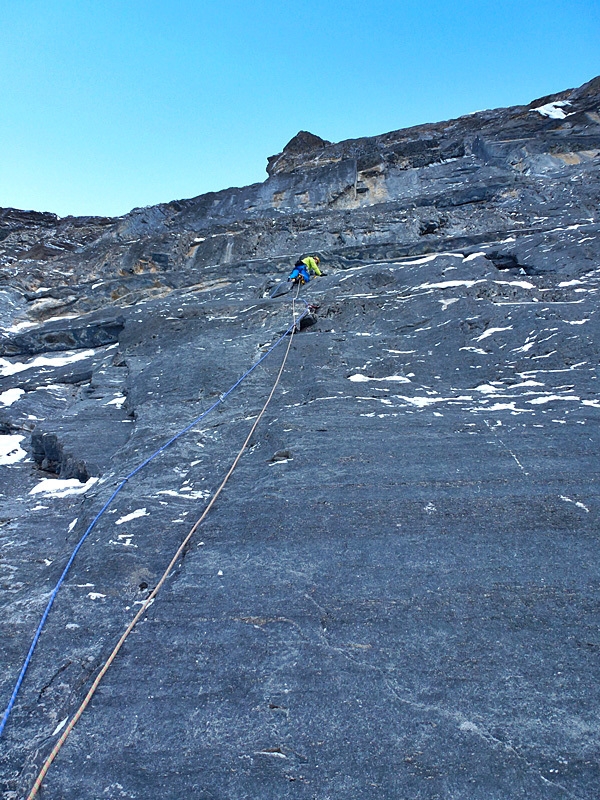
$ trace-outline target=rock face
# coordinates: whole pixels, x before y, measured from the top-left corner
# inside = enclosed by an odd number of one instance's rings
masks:
[[[280,387],[230,482],[143,620],[138,624],[46,777],[43,798],[487,798],[593,798],[597,792],[599,674],[598,455],[600,77],[582,87],[519,106],[334,145],[302,131],[270,164],[266,182],[134,211],[119,219],[71,218],[7,209],[0,212],[0,552],[2,651],[0,702],[5,708],[46,602],[76,543],[122,479],[214,403],[292,323],[292,296],[268,297],[299,255],[319,253],[327,274],[304,287],[300,297],[317,306],[317,321],[294,337]],[[224,475],[270,390],[284,353],[281,344],[224,402],[128,481],[80,550],[48,618],[3,737],[0,767],[3,800],[25,797],[38,770],[108,654]]]
[[[320,151],[332,143],[306,131],[300,131],[284,148],[282,153],[269,157],[267,167],[267,173],[271,176],[275,174],[289,172],[293,171],[298,166],[302,166],[310,154]]]

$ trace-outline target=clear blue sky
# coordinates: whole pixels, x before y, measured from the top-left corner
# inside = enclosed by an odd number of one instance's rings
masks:
[[[585,82],[600,73],[600,0],[225,0],[0,0],[0,205],[70,214],[122,215],[132,208],[265,180],[266,157],[279,151],[298,130],[306,129],[332,141],[382,133],[415,124],[451,118],[479,109],[517,104]]]

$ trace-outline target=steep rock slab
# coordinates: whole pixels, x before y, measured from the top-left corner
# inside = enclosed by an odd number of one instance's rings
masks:
[[[593,136],[599,88],[595,82],[519,109],[492,111],[435,126],[321,148],[339,158],[322,168],[311,162],[273,176],[283,192],[314,185],[324,199],[332,184],[318,181],[356,163],[356,203],[263,210],[243,208],[270,183],[141,210],[106,225],[88,220],[90,244],[43,262],[24,259],[5,269],[11,320],[2,318],[9,341],[26,334],[38,353],[3,356],[2,436],[20,437],[18,459],[3,466],[0,529],[3,637],[7,665],[0,694],[7,698],[45,601],[72,548],[119,480],[219,397],[286,327],[291,315],[289,296],[272,302],[265,296],[303,248],[320,250],[329,275],[306,286],[301,296],[318,306],[318,321],[295,339],[278,396],[221,499],[113,667],[47,778],[47,796],[282,797],[590,797],[598,784],[596,698],[598,471],[595,436],[600,405],[597,386],[599,265],[595,155],[559,158],[549,145],[561,141],[564,153],[583,153],[574,137]],[[0,766],[7,799],[21,796],[102,662],[218,483],[261,406],[281,357],[274,354],[228,400],[126,486],[83,548],[53,610],[7,730]],[[92,434],[104,456],[92,483],[48,484],[33,462],[32,438],[69,425],[75,453],[88,452]],[[83,329],[122,316],[117,347],[45,353],[46,331]],[[50,322],[38,303],[50,290],[57,300],[77,299]],[[372,168],[371,186],[392,194],[374,206],[360,182]],[[443,163],[439,154],[453,136],[466,150]]]

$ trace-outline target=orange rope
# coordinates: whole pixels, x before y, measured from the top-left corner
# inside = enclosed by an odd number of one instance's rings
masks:
[[[226,475],[200,517],[193,526],[177,550],[156,586],[127,627],[92,684],[86,696],[56,743],[52,751],[44,763],[26,800],[34,800],[49,769],[74,727],[82,715],[91,700],[104,676],[110,667],[132,630],[151,604],[161,588],[192,537],[206,517],[230,478],[268,406],[274,394],[284,369],[291,346],[295,330],[295,325],[291,330],[290,337],[283,361],[274,384],[264,405]],[[295,322],[295,306],[293,302],[293,317]]]

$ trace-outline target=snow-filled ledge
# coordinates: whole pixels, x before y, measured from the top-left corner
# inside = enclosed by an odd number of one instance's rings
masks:
[[[52,495],[55,497],[63,497],[82,494],[91,488],[99,479],[98,477],[91,477],[86,483],[82,483],[76,479],[44,479],[28,493],[32,495],[41,493],[47,495]]]

